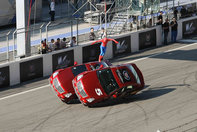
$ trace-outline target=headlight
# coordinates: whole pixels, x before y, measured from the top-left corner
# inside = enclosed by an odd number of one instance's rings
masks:
[[[69,98],[72,94],[73,93],[68,93],[64,95],[66,98]]]
[[[61,94],[65,92],[63,88],[61,87],[60,83],[56,77],[53,81],[53,84],[56,90]]]
[[[54,74],[53,72],[53,78],[59,74],[59,72],[55,72]]]
[[[77,76],[77,81],[81,79],[83,76],[84,75],[81,75]]]
[[[87,95],[84,89],[84,87],[81,81],[80,80],[77,84],[77,87],[80,94],[83,98],[87,97]]]
[[[93,98],[90,98],[86,99],[90,104],[92,102],[96,99]]]

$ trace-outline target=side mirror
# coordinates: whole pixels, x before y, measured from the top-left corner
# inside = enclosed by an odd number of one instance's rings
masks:
[[[117,98],[117,94],[115,94],[114,93],[113,98]]]
[[[99,68],[100,69],[102,69],[104,66],[101,64]]]
[[[75,66],[78,64],[75,60],[74,65]]]

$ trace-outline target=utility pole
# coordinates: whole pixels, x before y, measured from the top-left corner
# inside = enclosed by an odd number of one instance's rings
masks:
[[[25,56],[30,56],[31,54],[30,36],[30,32],[28,26],[30,25],[30,21],[28,24],[28,12],[29,14],[29,20],[30,18],[30,13],[32,12],[29,13],[30,10],[29,10],[31,7],[29,9],[29,0],[21,0],[16,0],[16,23],[17,33],[16,31],[17,35],[17,55],[18,57]],[[30,3],[32,4],[32,0],[30,0],[31,1]]]
[[[107,5],[106,0],[105,1],[105,31],[107,35]]]

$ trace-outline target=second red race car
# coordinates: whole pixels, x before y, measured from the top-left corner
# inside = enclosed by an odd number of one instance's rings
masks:
[[[51,75],[49,80],[50,80],[51,87],[53,88],[57,95],[63,102],[68,103],[72,100],[75,99],[77,99],[77,96],[75,94],[74,87],[73,89],[72,81],[74,78],[76,76],[81,73],[85,71],[89,71],[97,69],[104,68],[112,65],[111,64],[111,63],[107,61],[100,62],[96,61],[97,62],[92,62],[79,65],[75,64],[75,65],[64,69],[60,69],[56,71]],[[76,77],[79,79],[80,77],[81,76]]]
[[[81,102],[85,105],[87,106],[91,106],[97,103],[111,98],[124,97],[129,95],[133,95],[140,91],[144,88],[144,80],[143,76],[141,72],[136,65],[131,63],[132,64],[125,64],[117,66],[113,66],[101,69],[96,69],[98,70],[84,72],[80,74],[73,79],[73,84],[76,94]]]

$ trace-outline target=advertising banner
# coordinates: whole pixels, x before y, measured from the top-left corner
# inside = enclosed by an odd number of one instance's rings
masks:
[[[95,44],[83,47],[82,51],[83,57],[83,63],[94,61],[98,61],[99,56],[100,52],[100,47],[101,43],[97,43],[99,44]]]
[[[140,50],[156,46],[156,39],[157,41],[156,36],[156,29],[155,29],[145,32],[139,33],[139,48]]]
[[[43,77],[43,58],[39,58],[37,59],[28,61],[20,63],[20,81],[23,82],[34,79],[38,78]]]
[[[113,57],[115,57],[123,54],[130,53],[131,53],[131,37],[130,36],[126,36],[126,37],[116,39],[116,41],[120,42],[117,44],[114,42],[113,43]]]
[[[71,51],[68,51],[56,54],[53,54],[52,58],[53,64],[53,71],[57,70],[58,69],[63,69],[67,67],[73,66],[74,64],[74,50],[69,50]]]
[[[1,68],[0,69],[0,88],[6,87],[10,85],[10,79],[9,66]]]
[[[183,25],[182,28],[182,29],[183,33],[182,31],[183,38],[190,38],[194,36],[197,36],[197,19],[192,19],[194,20],[184,21],[182,25]]]

